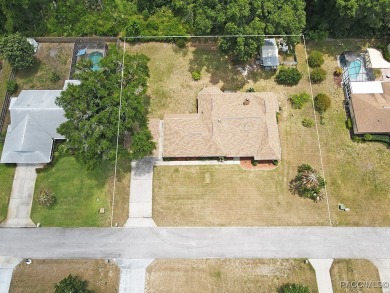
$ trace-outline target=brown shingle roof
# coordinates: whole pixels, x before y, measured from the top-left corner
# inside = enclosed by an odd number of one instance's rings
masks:
[[[356,128],[356,133],[390,133],[390,82],[386,82],[382,83],[383,90],[383,94],[351,94],[351,102]]]
[[[198,114],[178,115],[164,115],[164,132],[163,157],[215,157],[219,156],[234,157],[253,157],[257,160],[281,160],[281,151],[276,116],[278,109],[278,103],[276,95],[272,93],[224,93],[215,88],[205,88],[198,95]]]

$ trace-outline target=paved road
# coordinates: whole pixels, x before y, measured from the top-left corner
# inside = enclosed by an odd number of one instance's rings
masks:
[[[60,228],[6,228],[0,229],[0,255],[27,258],[132,258],[136,259],[169,258],[313,258],[365,258],[369,259],[390,258],[390,228],[352,228],[306,227],[238,228],[174,228],[145,227],[141,228],[80,228],[70,229]]]

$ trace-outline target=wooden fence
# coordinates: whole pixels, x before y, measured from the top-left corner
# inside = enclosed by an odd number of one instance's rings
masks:
[[[10,105],[11,95],[6,91],[1,111],[0,122],[0,131],[2,131],[9,106]],[[15,71],[16,70],[12,69],[8,81],[16,80],[15,79]]]

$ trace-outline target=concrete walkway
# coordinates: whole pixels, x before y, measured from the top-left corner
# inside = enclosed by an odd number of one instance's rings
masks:
[[[9,288],[11,283],[12,278],[13,270],[22,260],[21,258],[17,258],[0,256],[0,293],[5,293],[9,292]]]
[[[8,210],[7,218],[4,222],[0,224],[1,227],[35,227],[35,225],[30,218],[33,197],[35,184],[37,175],[35,169],[40,165],[28,164],[18,164],[15,172]]]
[[[333,259],[309,259],[309,261],[313,267],[315,271],[316,275],[318,290],[319,293],[333,293],[332,282],[331,283],[330,271],[333,261]]]
[[[149,265],[153,262],[153,259],[115,259],[115,261],[121,270],[120,276],[119,293],[145,293],[145,282],[146,270]]]
[[[155,158],[145,158],[140,160],[134,161],[131,164],[132,168],[131,173],[130,192],[129,209],[129,218],[126,223],[124,227],[151,226],[156,226],[152,218],[152,198],[153,176],[153,169]]]
[[[390,293],[390,259],[374,259],[370,261],[377,267],[379,274],[381,282],[386,284],[385,285],[382,289],[382,292],[385,293]]]

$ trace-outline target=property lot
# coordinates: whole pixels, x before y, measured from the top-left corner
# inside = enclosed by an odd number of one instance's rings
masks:
[[[341,53],[343,49],[361,51],[370,46],[374,46],[377,42],[369,41],[337,40],[332,42],[315,42],[307,44],[309,49],[321,50],[325,55],[325,62],[322,67],[328,72],[328,77],[321,85],[313,85],[314,94],[321,92],[327,93],[332,100],[332,106],[324,115],[324,125],[319,125],[319,133],[324,161],[324,166],[331,207],[332,220],[334,225],[368,226],[390,226],[390,214],[388,210],[390,203],[390,183],[388,179],[390,175],[390,149],[383,144],[374,142],[366,143],[360,143],[352,142],[345,123],[346,117],[343,105],[344,96],[341,88],[334,82],[332,73],[337,66],[336,55]],[[337,211],[337,203],[342,203],[350,208],[350,212]]]
[[[276,292],[280,286],[286,283],[298,283],[309,287],[311,292],[317,292],[317,286],[314,271],[310,264],[304,264],[304,260],[283,260],[275,259],[271,260],[217,259],[200,259],[196,260],[156,260],[147,268],[146,287],[146,292],[245,292]]]
[[[164,113],[187,113],[196,111],[194,103],[198,85],[216,85],[222,88],[230,82],[220,78],[224,73],[231,80],[244,80],[239,85],[235,84],[234,89],[245,90],[252,86],[256,91],[272,91],[278,94],[281,110],[281,121],[279,125],[280,138],[282,147],[282,163],[275,171],[243,171],[237,166],[169,167],[155,167],[153,215],[157,225],[329,225],[329,217],[325,200],[317,204],[290,194],[287,183],[295,176],[297,166],[303,163],[309,163],[322,173],[316,132],[315,128],[305,128],[300,124],[304,118],[314,119],[312,106],[309,102],[302,110],[291,109],[288,99],[291,95],[305,91],[310,93],[304,47],[299,43],[296,48],[296,55],[299,69],[303,74],[303,78],[297,86],[290,87],[278,85],[275,81],[272,72],[260,70],[251,70],[245,78],[226,58],[215,58],[221,54],[210,43],[190,45],[185,49],[178,49],[173,45],[158,43],[149,43],[140,45],[128,46],[131,50],[147,54],[152,59],[149,63],[151,73],[150,90],[152,110],[150,117],[162,117]],[[332,98],[332,106],[324,115],[322,124],[318,123],[325,173],[329,195],[330,212],[333,225],[344,225],[381,226],[390,224],[390,216],[386,208],[390,203],[390,186],[387,179],[389,175],[390,154],[386,146],[378,143],[355,143],[351,141],[348,130],[345,126],[346,115],[343,106],[343,89],[334,81],[333,72],[337,65],[336,55],[349,48],[352,50],[363,49],[368,46],[367,41],[346,41],[340,46],[340,40],[323,42],[309,43],[308,50],[321,50],[324,54],[325,62],[322,67],[327,71],[327,79],[319,85],[313,85],[313,95],[323,92]],[[191,77],[192,68],[201,69],[202,77],[200,81],[193,81]],[[338,211],[338,203],[344,203],[352,211],[348,212]],[[205,183],[205,177],[212,178],[209,183]],[[214,60],[208,63],[204,60]]]
[[[88,289],[98,292],[118,292],[119,288],[119,279],[120,271],[114,262],[107,263],[103,260],[32,260],[32,264],[28,265],[23,262],[15,268],[10,288],[10,293],[30,293],[53,292],[55,283],[57,283],[70,274],[79,276],[82,279],[88,281]]]
[[[367,288],[364,290],[357,288],[345,288],[346,282],[359,282],[366,281],[376,283],[380,281],[380,280],[377,268],[368,260],[349,260],[342,259],[338,260],[334,260],[330,271],[332,280],[333,290],[335,293],[350,292],[366,292],[379,293],[383,291],[379,288]]]

